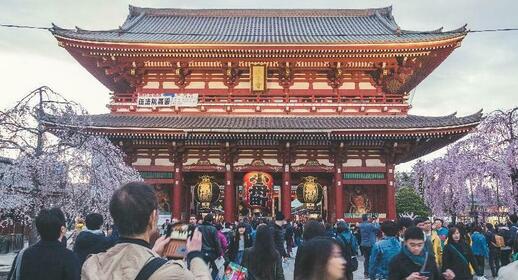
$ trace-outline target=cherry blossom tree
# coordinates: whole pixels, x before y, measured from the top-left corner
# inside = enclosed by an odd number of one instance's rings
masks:
[[[97,212],[108,216],[108,202],[114,190],[126,182],[142,180],[137,171],[124,163],[123,153],[106,138],[95,136],[86,131],[89,121],[87,112],[79,105],[66,99],[46,86],[33,91],[11,108],[0,112],[0,155],[14,158],[11,164],[0,165],[0,221],[10,220],[20,223],[29,223],[41,208],[61,207],[69,218],[85,215],[90,212]]]
[[[464,139],[451,145],[444,156],[435,159],[427,162],[420,161],[415,164],[412,171],[417,191],[423,194],[426,203],[432,210],[433,214],[457,216],[467,211],[476,216],[476,205],[495,206],[500,210],[502,206],[515,213],[518,205],[518,107],[507,111],[498,110],[486,116],[476,130]]]

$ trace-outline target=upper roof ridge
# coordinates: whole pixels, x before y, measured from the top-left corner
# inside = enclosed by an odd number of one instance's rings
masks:
[[[191,9],[169,8],[146,8],[129,5],[129,15],[128,19],[143,14],[153,16],[185,16],[208,17],[287,17],[358,17],[373,16],[377,13],[390,18],[392,17],[392,6],[390,6],[379,8],[357,9]]]

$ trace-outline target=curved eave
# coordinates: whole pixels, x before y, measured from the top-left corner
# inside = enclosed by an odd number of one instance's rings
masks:
[[[264,135],[275,134],[284,135],[319,134],[334,138],[377,137],[385,138],[402,137],[440,137],[446,135],[464,134],[470,131],[479,124],[479,121],[471,123],[453,126],[416,128],[378,129],[373,128],[369,129],[272,129],[191,129],[156,128],[128,127],[92,126],[83,127],[85,130],[94,134],[116,136],[128,136],[165,137],[179,135],[212,134],[229,135],[238,135],[242,134],[251,135]],[[56,126],[54,123],[46,123],[47,125]]]
[[[465,32],[453,34],[452,37],[438,40],[431,40],[411,42],[379,42],[357,43],[318,43],[312,44],[278,43],[274,44],[266,43],[187,43],[163,42],[124,42],[102,41],[83,40],[60,35],[59,32],[53,31],[53,34],[57,40],[71,47],[86,49],[93,49],[111,51],[139,51],[185,49],[226,49],[230,50],[243,49],[259,49],[264,50],[271,49],[273,50],[291,48],[314,50],[318,50],[325,46],[328,48],[346,50],[399,50],[403,49],[407,50],[429,49],[440,48],[450,46],[457,46],[458,43],[463,40],[467,33]]]

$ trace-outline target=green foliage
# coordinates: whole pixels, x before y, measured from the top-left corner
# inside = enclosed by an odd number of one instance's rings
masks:
[[[417,194],[413,188],[409,187],[403,187],[399,188],[396,194],[396,210],[398,215],[408,213],[412,213],[417,216],[429,216],[430,212],[429,208],[425,204],[423,198]]]

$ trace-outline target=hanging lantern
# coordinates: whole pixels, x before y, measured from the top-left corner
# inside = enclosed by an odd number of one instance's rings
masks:
[[[323,189],[321,185],[317,181],[317,177],[312,176],[302,177],[302,182],[298,185],[296,190],[297,198],[300,202],[304,203],[307,209],[314,210],[316,209],[316,205],[322,200],[323,194]]]
[[[201,209],[210,209],[212,204],[218,200],[220,196],[220,192],[219,185],[215,182],[213,177],[207,175],[199,176],[199,182],[195,185],[194,192],[194,197],[195,201],[201,204]]]
[[[244,175],[244,196],[247,207],[259,211],[262,209],[268,209],[271,204],[272,198],[273,183],[273,179],[272,175],[262,172],[249,172]]]

